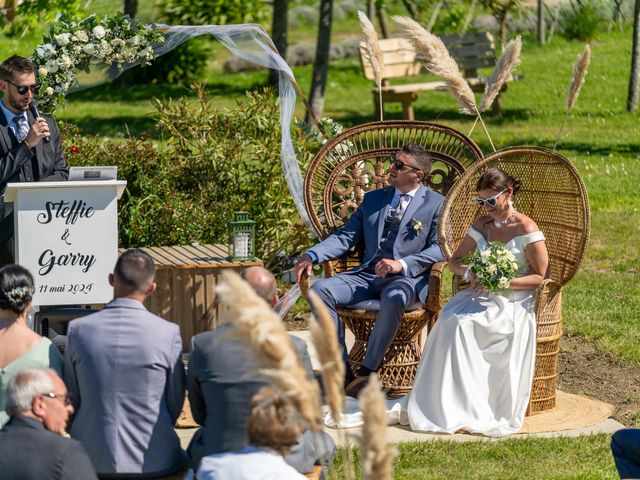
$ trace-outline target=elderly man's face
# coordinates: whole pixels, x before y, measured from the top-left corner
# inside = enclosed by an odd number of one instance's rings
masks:
[[[41,402],[38,409],[34,412],[43,423],[47,430],[64,435],[66,431],[67,424],[70,416],[74,411],[69,398],[67,389],[63,381],[56,375],[51,377],[54,384],[54,390],[40,395]]]

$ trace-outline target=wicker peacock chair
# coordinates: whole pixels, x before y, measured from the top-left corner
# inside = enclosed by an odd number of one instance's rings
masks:
[[[590,219],[587,193],[580,176],[569,160],[550,150],[533,147],[513,147],[498,151],[488,156],[468,169],[449,194],[444,205],[439,226],[439,236],[441,247],[448,259],[465,235],[473,220],[484,213],[472,201],[478,179],[488,169],[494,167],[500,168],[522,181],[522,187],[514,199],[514,208],[532,218],[545,235],[550,263],[550,275],[538,289],[535,305],[537,333],[536,360],[531,394],[527,416],[556,407],[557,360],[562,332],[561,300],[562,288],[575,274],[582,260],[589,237]],[[464,287],[459,276],[454,276],[453,283],[454,293]]]
[[[421,144],[432,156],[433,167],[424,184],[445,196],[464,170],[482,157],[479,147],[462,133],[447,127],[431,123],[414,121],[388,121],[370,123],[349,129],[332,139],[315,156],[306,174],[304,187],[305,205],[316,233],[322,239],[344,224],[360,203],[367,191],[385,187],[389,157],[407,143]],[[383,385],[400,394],[408,392],[413,384],[421,352],[421,332],[426,325],[430,330],[436,320],[441,308],[442,287],[441,276],[444,263],[438,263],[432,268],[426,305],[405,312],[397,335],[383,361],[378,373]],[[352,368],[357,372],[364,357],[366,345],[377,315],[377,304],[367,309],[339,309],[338,313],[346,326],[353,332],[356,340],[349,354]],[[322,264],[325,276],[329,277],[359,265],[362,253],[356,249],[345,256]],[[303,277],[300,288],[305,296],[309,286],[309,280]]]

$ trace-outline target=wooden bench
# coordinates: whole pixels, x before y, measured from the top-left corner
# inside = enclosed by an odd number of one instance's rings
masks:
[[[379,40],[384,59],[384,65],[382,77],[382,102],[400,102],[402,106],[404,119],[414,120],[413,102],[417,99],[419,92],[434,90],[446,90],[444,81],[435,81],[396,85],[391,85],[389,80],[393,78],[401,78],[415,76],[426,73],[422,65],[416,58],[415,50],[408,40],[401,38]],[[496,63],[496,54],[493,36],[488,32],[459,35],[453,35],[441,37],[447,48],[462,70],[465,78],[474,92],[484,92],[485,84],[488,78],[479,76],[478,69],[485,68],[493,68]],[[369,62],[363,41],[359,47],[364,76],[370,80],[374,80],[373,72]],[[376,119],[380,118],[379,92],[377,86],[373,90],[373,99]],[[494,113],[500,115],[499,95],[495,100],[492,107]],[[506,90],[506,83],[502,90]]]

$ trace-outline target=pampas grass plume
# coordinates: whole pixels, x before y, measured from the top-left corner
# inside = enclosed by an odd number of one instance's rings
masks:
[[[591,56],[590,46],[587,44],[582,55],[579,55],[576,62],[573,67],[573,75],[567,98],[567,110],[570,110],[574,105],[578,97],[581,88],[584,83]]]
[[[315,347],[322,365],[323,378],[327,393],[331,414],[337,425],[340,421],[340,415],[344,401],[344,388],[345,368],[335,326],[329,315],[326,307],[315,292],[309,290],[309,298],[318,317],[310,317],[310,330]]]
[[[477,115],[478,113],[474,94],[469,85],[460,72],[459,67],[448,51],[441,39],[427,31],[417,22],[407,17],[393,16],[393,20],[404,32],[405,36],[415,48],[417,56],[425,60],[425,66],[429,71],[443,79],[448,89],[459,102],[461,107],[461,112],[470,115]]]
[[[251,286],[232,271],[222,271],[222,281],[215,289],[220,304],[228,309],[226,313],[234,327],[232,331],[233,337],[249,345],[258,359],[265,366],[261,372],[271,379],[274,385],[290,397],[298,410],[312,428],[320,429],[320,421],[319,388],[316,382],[309,379],[283,323],[280,318],[254,290]]]
[[[393,478],[392,471],[392,461],[398,454],[396,449],[388,446],[386,439],[387,420],[386,415],[386,398],[381,389],[380,383],[376,374],[372,373],[369,378],[368,384],[362,391],[360,395],[360,407],[363,414],[363,421],[361,447],[361,459],[362,479],[367,480],[389,480]]]
[[[368,59],[371,65],[375,81],[378,88],[381,88],[382,84],[382,70],[384,66],[384,58],[380,46],[378,35],[373,25],[364,12],[358,10],[358,14]]]
[[[483,112],[491,106],[504,84],[510,77],[515,67],[520,64],[520,55],[522,44],[520,35],[506,44],[489,80],[486,85],[485,92],[480,105],[480,111]]]

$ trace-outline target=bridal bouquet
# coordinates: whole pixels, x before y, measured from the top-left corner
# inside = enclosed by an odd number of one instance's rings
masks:
[[[503,244],[499,242],[487,242],[486,246],[482,250],[478,250],[468,255],[466,260],[470,270],[473,274],[478,282],[482,285],[489,291],[493,292],[510,287],[509,283],[516,275],[519,266],[513,254],[505,248]]]

